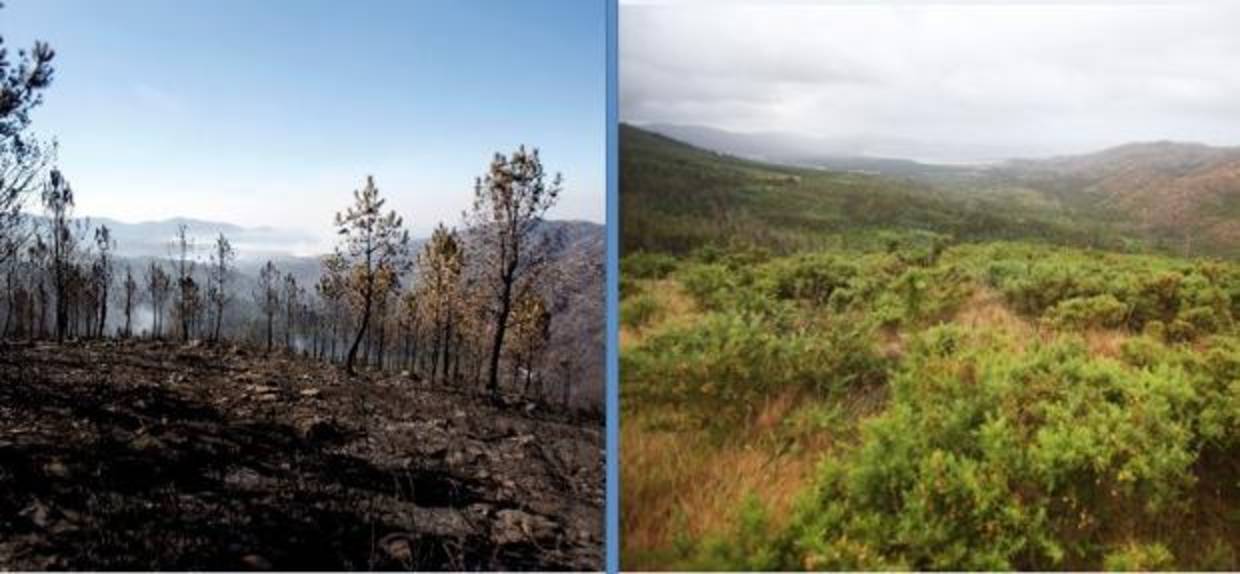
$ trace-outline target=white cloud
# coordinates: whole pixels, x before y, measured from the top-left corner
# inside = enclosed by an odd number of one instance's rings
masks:
[[[1209,3],[1047,4],[976,3],[958,4],[875,4],[662,0],[655,2],[625,2],[620,13],[621,116],[625,121],[696,124],[740,131],[789,131],[828,137],[876,136],[1023,150],[1028,153],[1084,150],[1133,140],[1176,139],[1240,145],[1240,34],[1235,33],[1240,4]]]

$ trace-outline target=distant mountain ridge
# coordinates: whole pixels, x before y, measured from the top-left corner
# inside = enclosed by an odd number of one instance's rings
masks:
[[[742,133],[705,126],[674,124],[651,124],[637,127],[704,149],[748,159],[806,167],[818,167],[841,170],[866,170],[885,166],[888,172],[899,168],[932,169],[941,166],[974,165],[988,165],[1021,155],[1020,150],[1007,146],[989,146],[952,143],[930,142],[907,138],[878,136],[824,137],[775,131]]]
[[[970,165],[935,165],[897,158],[758,159],[761,154],[741,146],[733,133],[724,144],[705,140],[700,129],[694,141],[683,141],[662,132],[625,124],[621,129],[622,212],[626,214],[624,242],[628,248],[698,244],[700,236],[716,235],[705,222],[747,219],[767,234],[843,232],[863,225],[904,229],[925,229],[962,238],[1048,238],[1077,245],[1132,249],[1147,247],[1183,254],[1240,257],[1240,147],[1216,147],[1198,143],[1163,141],[1130,143],[1091,153]],[[625,207],[630,196],[661,205],[657,209]],[[656,232],[666,236],[647,244],[637,236]],[[689,233],[689,219],[704,224]],[[672,190],[685,197],[663,199]]]
[[[1100,209],[1117,211],[1125,214],[1145,229],[1179,239],[1186,251],[1191,252],[1195,243],[1230,245],[1240,250],[1240,147],[1214,147],[1198,143],[1159,141],[1127,144],[1089,154],[1034,160],[1014,160],[994,170],[1000,177],[1062,197],[1067,193],[1081,194],[1098,203]]]

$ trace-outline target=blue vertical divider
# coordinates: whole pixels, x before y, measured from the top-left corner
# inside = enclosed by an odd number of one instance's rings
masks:
[[[606,136],[607,140],[606,151],[607,202],[606,215],[607,237],[606,286],[606,403],[606,508],[605,514],[606,566],[607,572],[617,572],[619,568],[619,469],[618,465],[619,433],[618,296],[619,268],[619,237],[618,134],[618,0],[601,0],[607,3],[605,28],[606,54]]]

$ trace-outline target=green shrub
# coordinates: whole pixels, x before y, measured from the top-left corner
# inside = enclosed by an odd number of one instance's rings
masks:
[[[1088,356],[1082,341],[1067,338],[1036,347],[1023,356],[1010,356],[999,349],[970,347],[961,327],[933,327],[911,344],[905,364],[892,381],[893,398],[887,412],[864,426],[861,445],[824,466],[813,491],[802,500],[789,534],[795,550],[782,566],[834,569],[908,568],[917,569],[979,569],[1056,568],[1068,563],[1101,565],[1107,548],[1079,543],[1116,520],[1155,524],[1167,517],[1195,481],[1191,470],[1203,441],[1197,430],[1203,380],[1181,366],[1164,363],[1138,370],[1110,360]]]
[[[1228,315],[1220,314],[1218,310],[1210,307],[1201,306],[1182,310],[1176,320],[1189,324],[1194,333],[1216,333],[1229,326],[1230,321]]]
[[[620,298],[623,300],[636,295],[642,292],[643,288],[641,284],[638,280],[622,275],[619,279],[618,285]]]
[[[1143,572],[1174,569],[1174,558],[1169,550],[1161,544],[1143,544],[1131,543],[1106,555],[1103,564],[1104,569],[1110,571]]]
[[[726,434],[743,425],[773,396],[802,392],[826,397],[785,420],[782,437],[829,433],[848,437],[833,446],[785,528],[773,529],[762,512],[741,510],[734,531],[687,545],[677,556],[694,568],[877,569],[1108,569],[1236,566],[1236,547],[1228,540],[1210,547],[1187,541],[1173,530],[1220,505],[1216,494],[1238,483],[1233,462],[1240,448],[1240,333],[1237,329],[1240,265],[1015,243],[961,244],[924,258],[895,234],[890,254],[874,236],[870,253],[847,251],[842,240],[834,250],[777,257],[758,251],[704,250],[672,273],[705,313],[689,325],[646,338],[621,358],[624,397],[675,405],[695,428]],[[1056,328],[1019,341],[996,334],[986,322],[954,325],[955,312],[980,289],[996,291],[1010,309]],[[888,382],[885,411],[857,426],[845,413],[850,403],[830,400],[843,390]],[[1116,358],[1091,353],[1082,335],[1068,330],[1126,329]],[[893,359],[878,354],[874,328],[887,326],[883,348]],[[1205,536],[1229,538],[1216,521],[1202,529]],[[1235,503],[1235,495],[1223,494],[1222,505]]]
[[[731,571],[735,570],[761,572],[777,569],[782,553],[775,529],[771,525],[769,515],[761,500],[754,495],[746,495],[738,507],[731,528],[724,532],[711,535],[689,550],[690,557],[677,568],[700,571]]]
[[[640,329],[659,319],[665,311],[653,294],[642,294],[623,301],[620,307],[620,318],[623,325],[632,329]]]
[[[1128,301],[1133,305],[1133,309],[1130,320],[1134,327],[1139,328],[1149,321],[1158,320],[1170,324],[1174,319],[1180,307],[1180,286],[1183,280],[1183,276],[1176,272],[1169,271],[1160,273],[1141,279],[1135,292],[1129,295]]]
[[[1093,328],[1113,328],[1121,326],[1124,322],[1127,312],[1127,306],[1110,294],[1088,297],[1080,297],[1063,300],[1050,309],[1045,316],[1048,322],[1057,328],[1072,328],[1076,329]]]
[[[1170,324],[1167,325],[1165,335],[1167,341],[1174,342],[1184,342],[1193,340],[1198,334],[1198,329],[1194,324],[1182,319],[1177,318],[1172,320]]]
[[[639,251],[625,256],[620,262],[620,269],[623,277],[637,279],[661,279],[667,276],[677,268],[678,261],[674,256],[657,252]]]
[[[679,278],[686,291],[702,309],[711,310],[717,310],[725,307],[729,297],[739,286],[739,281],[735,273],[722,264],[711,263],[689,265],[681,271]]]
[[[1161,320],[1153,320],[1145,323],[1142,328],[1142,334],[1155,340],[1164,341],[1168,338],[1167,326]]]
[[[1202,354],[1193,354],[1192,366],[1200,373],[1202,383],[1199,390],[1201,397],[1200,405],[1201,412],[1198,418],[1198,432],[1207,445],[1223,452],[1240,447],[1240,337],[1216,337]]]
[[[1125,363],[1138,368],[1151,368],[1161,363],[1168,361],[1174,352],[1168,350],[1161,342],[1163,338],[1161,331],[1151,328],[1155,325],[1161,326],[1161,323],[1152,323],[1147,326],[1147,331],[1155,331],[1139,337],[1135,337],[1123,342],[1120,347],[1121,357]]]
[[[882,383],[885,375],[885,360],[876,354],[870,329],[854,320],[809,327],[747,313],[717,312],[707,315],[691,326],[660,333],[646,340],[639,348],[626,352],[622,358],[622,373],[629,390],[643,393],[647,399],[667,401],[695,411],[708,422],[727,424],[754,414],[761,398],[790,390],[824,395],[853,386]]]
[[[1194,565],[1190,569],[1201,571],[1236,571],[1236,566],[1240,561],[1237,557],[1237,549],[1230,543],[1222,539],[1216,539],[1210,545],[1206,552],[1197,556],[1190,562]]]
[[[818,305],[825,305],[837,289],[846,288],[858,274],[858,266],[846,262],[836,256],[828,254],[812,254],[781,260],[767,269],[772,290],[777,297],[788,299],[802,299]]]
[[[1205,334],[1222,332],[1231,328],[1236,316],[1236,295],[1240,290],[1236,267],[1219,263],[1199,263],[1191,265],[1179,260],[1146,256],[1126,256],[1075,251],[1068,249],[1032,249],[1027,246],[1016,249],[989,249],[992,259],[981,269],[979,277],[987,285],[1000,291],[1017,311],[1030,315],[1047,316],[1049,311],[1072,300],[1094,300],[1094,304],[1101,303],[1100,297],[1109,296],[1125,306],[1125,323],[1128,328],[1139,332],[1152,322],[1161,322],[1171,340],[1189,340]],[[1057,311],[1065,327],[1081,327],[1081,321],[1090,322],[1091,318],[1074,316],[1076,312],[1085,310],[1082,303],[1072,303],[1076,307]]]
[[[742,249],[734,249],[727,252],[724,256],[720,258],[720,262],[731,269],[745,269],[760,265],[771,260],[772,255],[769,250],[755,247],[747,247]]]

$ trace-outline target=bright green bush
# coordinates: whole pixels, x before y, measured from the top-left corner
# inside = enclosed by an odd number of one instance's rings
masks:
[[[1118,327],[1124,323],[1128,308],[1114,296],[1109,294],[1088,297],[1080,297],[1063,300],[1047,311],[1045,318],[1052,325],[1059,328],[1071,328],[1075,329],[1094,328],[1113,328]]]
[[[634,279],[661,279],[667,276],[677,268],[677,260],[674,256],[663,253],[643,251],[639,251],[623,257],[620,262],[620,269],[623,277]]]
[[[721,263],[734,270],[747,269],[763,264],[771,260],[772,256],[771,252],[765,249],[750,246],[742,249],[737,249],[729,250],[725,255],[720,258]]]
[[[627,299],[620,304],[620,318],[623,325],[632,329],[640,329],[659,319],[665,311],[654,295],[645,293]]]
[[[1200,389],[1200,414],[1197,421],[1198,433],[1208,446],[1223,452],[1240,448],[1240,336],[1217,337],[1203,353],[1189,355],[1190,359],[1184,361],[1198,372],[1203,382]]]
[[[783,566],[834,569],[884,568],[957,569],[1063,568],[1067,563],[1101,566],[1108,547],[1081,543],[1117,521],[1155,524],[1173,511],[1195,482],[1192,469],[1205,439],[1199,427],[1206,380],[1185,366],[1161,361],[1153,368],[1135,369],[1123,363],[1089,356],[1082,342],[1067,338],[1034,348],[1023,356],[1012,356],[997,349],[971,347],[966,331],[951,326],[931,329],[911,345],[904,365],[892,381],[893,399],[887,411],[864,427],[861,445],[824,466],[814,490],[803,501],[788,535],[795,543]]]
[[[626,400],[657,401],[683,409],[694,425],[723,435],[747,421],[772,397],[792,392],[817,395],[822,409],[806,409],[779,428],[784,437],[838,432],[847,437],[823,463],[786,527],[774,528],[761,512],[741,512],[733,532],[685,545],[683,566],[696,568],[961,569],[1236,568],[1237,546],[1217,523],[1217,506],[1236,503],[1236,495],[1201,494],[1240,484],[1233,461],[1240,455],[1240,333],[1237,329],[1240,265],[1013,243],[959,244],[920,261],[902,242],[888,251],[860,253],[841,249],[779,257],[757,252],[703,251],[671,273],[705,313],[691,324],[650,337],[621,357]],[[989,306],[994,298],[996,292],[1006,307],[1040,324],[1022,341],[998,335],[983,321],[955,324],[962,305],[980,295]],[[858,428],[833,399],[843,389],[888,383],[884,411]],[[1116,358],[1091,354],[1079,329],[1124,329]],[[1201,511],[1214,518],[1201,547],[1174,532]]]
[[[817,305],[825,305],[836,291],[847,287],[860,274],[857,266],[831,254],[811,254],[781,260],[767,267],[766,272],[771,289],[777,297],[785,299],[802,299]]]
[[[710,263],[689,265],[679,275],[680,280],[686,291],[702,309],[713,310],[724,308],[729,298],[740,285],[740,279],[737,274],[722,264]]]
[[[683,551],[688,555],[684,563],[676,565],[679,569],[701,571],[716,571],[737,570],[758,572],[778,569],[781,551],[776,531],[771,525],[768,513],[761,500],[748,494],[738,507],[733,527],[724,532],[715,534]]]
[[[1132,543],[1105,555],[1103,567],[1109,571],[1144,572],[1174,569],[1174,558],[1169,550],[1161,544],[1140,544]]]
[[[1172,341],[1186,341],[1232,329],[1236,316],[1237,272],[1234,266],[1217,263],[1189,263],[1167,258],[1090,253],[1065,249],[1039,249],[1028,246],[1003,245],[987,249],[992,258],[982,269],[978,277],[988,286],[1001,292],[1014,309],[1028,315],[1045,317],[1050,325],[1063,328],[1079,328],[1113,322],[1114,301],[1125,307],[1123,325],[1134,331],[1141,331],[1151,324],[1162,324],[1153,328]]]
[[[669,401],[700,412],[703,418],[725,424],[753,414],[762,397],[789,390],[825,395],[851,386],[880,384],[885,376],[885,361],[876,354],[869,329],[855,323],[803,326],[754,314],[715,312],[707,315],[691,326],[660,333],[646,340],[639,348],[626,352],[622,358],[622,370],[628,390],[642,393],[647,399]]]
[[[954,266],[942,266],[934,269],[916,268],[905,269],[890,285],[888,293],[881,296],[876,304],[878,316],[885,324],[910,324],[925,321],[935,322],[950,317],[973,291],[974,287],[961,269]],[[900,308],[898,320],[892,320],[897,314],[891,312],[893,300],[888,294],[893,294]]]

